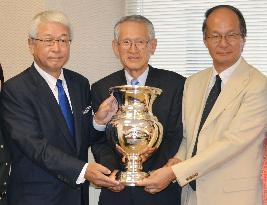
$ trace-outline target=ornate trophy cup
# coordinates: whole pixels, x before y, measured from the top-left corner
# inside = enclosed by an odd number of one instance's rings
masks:
[[[145,86],[118,86],[110,88],[110,91],[118,102],[119,109],[107,126],[106,131],[107,137],[108,139],[116,149],[126,157],[126,171],[119,174],[118,179],[127,186],[135,186],[136,182],[140,181],[146,177],[149,173],[142,172],[142,166],[140,154],[147,148],[158,148],[161,142],[163,133],[163,128],[161,124],[152,113],[152,105],[157,95],[161,94],[162,90],[157,88]]]

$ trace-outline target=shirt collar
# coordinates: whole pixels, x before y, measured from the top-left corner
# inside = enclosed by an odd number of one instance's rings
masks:
[[[46,72],[41,68],[40,68],[36,62],[34,62],[34,66],[38,72],[45,80],[48,84],[51,89],[51,90],[55,89],[57,80],[56,78]],[[66,83],[64,77],[63,73],[63,69],[61,69],[61,71],[60,75],[58,79],[61,79],[63,84],[65,84]]]
[[[222,72],[219,75],[222,81],[223,85],[225,85],[231,76],[234,71],[240,63],[242,58],[243,57],[240,57],[237,62],[233,64],[233,65],[226,69]],[[219,73],[215,70],[214,65],[212,69],[213,69],[212,79],[215,81],[215,76]]]
[[[139,81],[139,85],[144,86],[148,75],[149,69],[149,67],[147,67],[145,71],[135,80],[138,80]],[[124,70],[127,83],[127,85],[131,85],[131,80],[134,79],[124,68]]]

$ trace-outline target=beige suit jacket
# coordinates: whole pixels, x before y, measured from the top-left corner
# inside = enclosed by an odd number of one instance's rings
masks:
[[[212,67],[204,70],[188,78],[185,85],[183,100],[183,112],[184,138],[176,157],[184,161],[172,167],[179,183],[183,188],[183,194],[182,196],[183,204],[188,204],[188,199],[191,192],[188,183],[196,178],[197,185],[195,194],[196,194],[197,205],[261,205],[261,185],[260,178],[263,150],[263,144],[264,134],[267,128],[267,77],[248,64],[243,58],[240,63],[222,90],[202,129],[199,134],[197,153],[195,157],[191,158],[192,152],[195,142],[202,113],[205,103],[205,98],[209,82],[212,75]]]

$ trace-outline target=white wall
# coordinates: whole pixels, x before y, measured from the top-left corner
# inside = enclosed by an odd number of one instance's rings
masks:
[[[27,40],[29,23],[33,16],[44,9],[44,1],[26,0],[18,0],[20,1],[12,0],[0,0],[0,7],[1,10],[0,15],[0,23],[1,27],[0,30],[0,62],[4,70],[4,74],[6,79],[7,79],[19,73],[32,63],[32,59],[28,47]]]
[[[28,67],[32,62],[32,57],[28,49],[27,41],[29,24],[33,16],[39,12],[45,10],[50,9],[63,11],[69,18],[72,24],[74,37],[71,47],[71,56],[69,62],[65,67],[69,68],[82,74],[88,78],[91,83],[121,68],[119,62],[115,57],[112,50],[111,43],[113,36],[113,26],[120,17],[124,15],[125,5],[124,0],[62,0],[43,0],[39,1],[33,0],[0,0],[0,6],[1,10],[0,15],[0,26],[1,24],[0,34],[1,38],[0,43],[0,62],[4,70],[5,79],[8,79],[19,73]],[[98,201],[99,190],[90,186],[90,205],[96,205]],[[89,159],[92,160],[91,154]]]

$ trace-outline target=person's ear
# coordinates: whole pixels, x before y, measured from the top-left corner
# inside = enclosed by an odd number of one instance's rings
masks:
[[[34,54],[34,40],[30,38],[28,40],[29,51],[30,49],[31,54]]]
[[[204,43],[206,48],[208,48],[207,41],[204,35],[203,37],[203,43]]]
[[[118,57],[119,59],[119,50],[118,46],[119,46],[117,41],[115,39],[114,41],[113,39],[112,44],[113,51],[117,58]]]
[[[242,40],[241,45],[242,43],[241,48],[241,52],[243,52],[243,49],[245,45],[246,39],[245,37],[242,37]]]
[[[157,47],[157,39],[152,39],[152,41],[151,39],[149,43],[151,44],[149,46],[151,47],[149,48],[150,50],[151,55],[154,55],[155,51]]]

